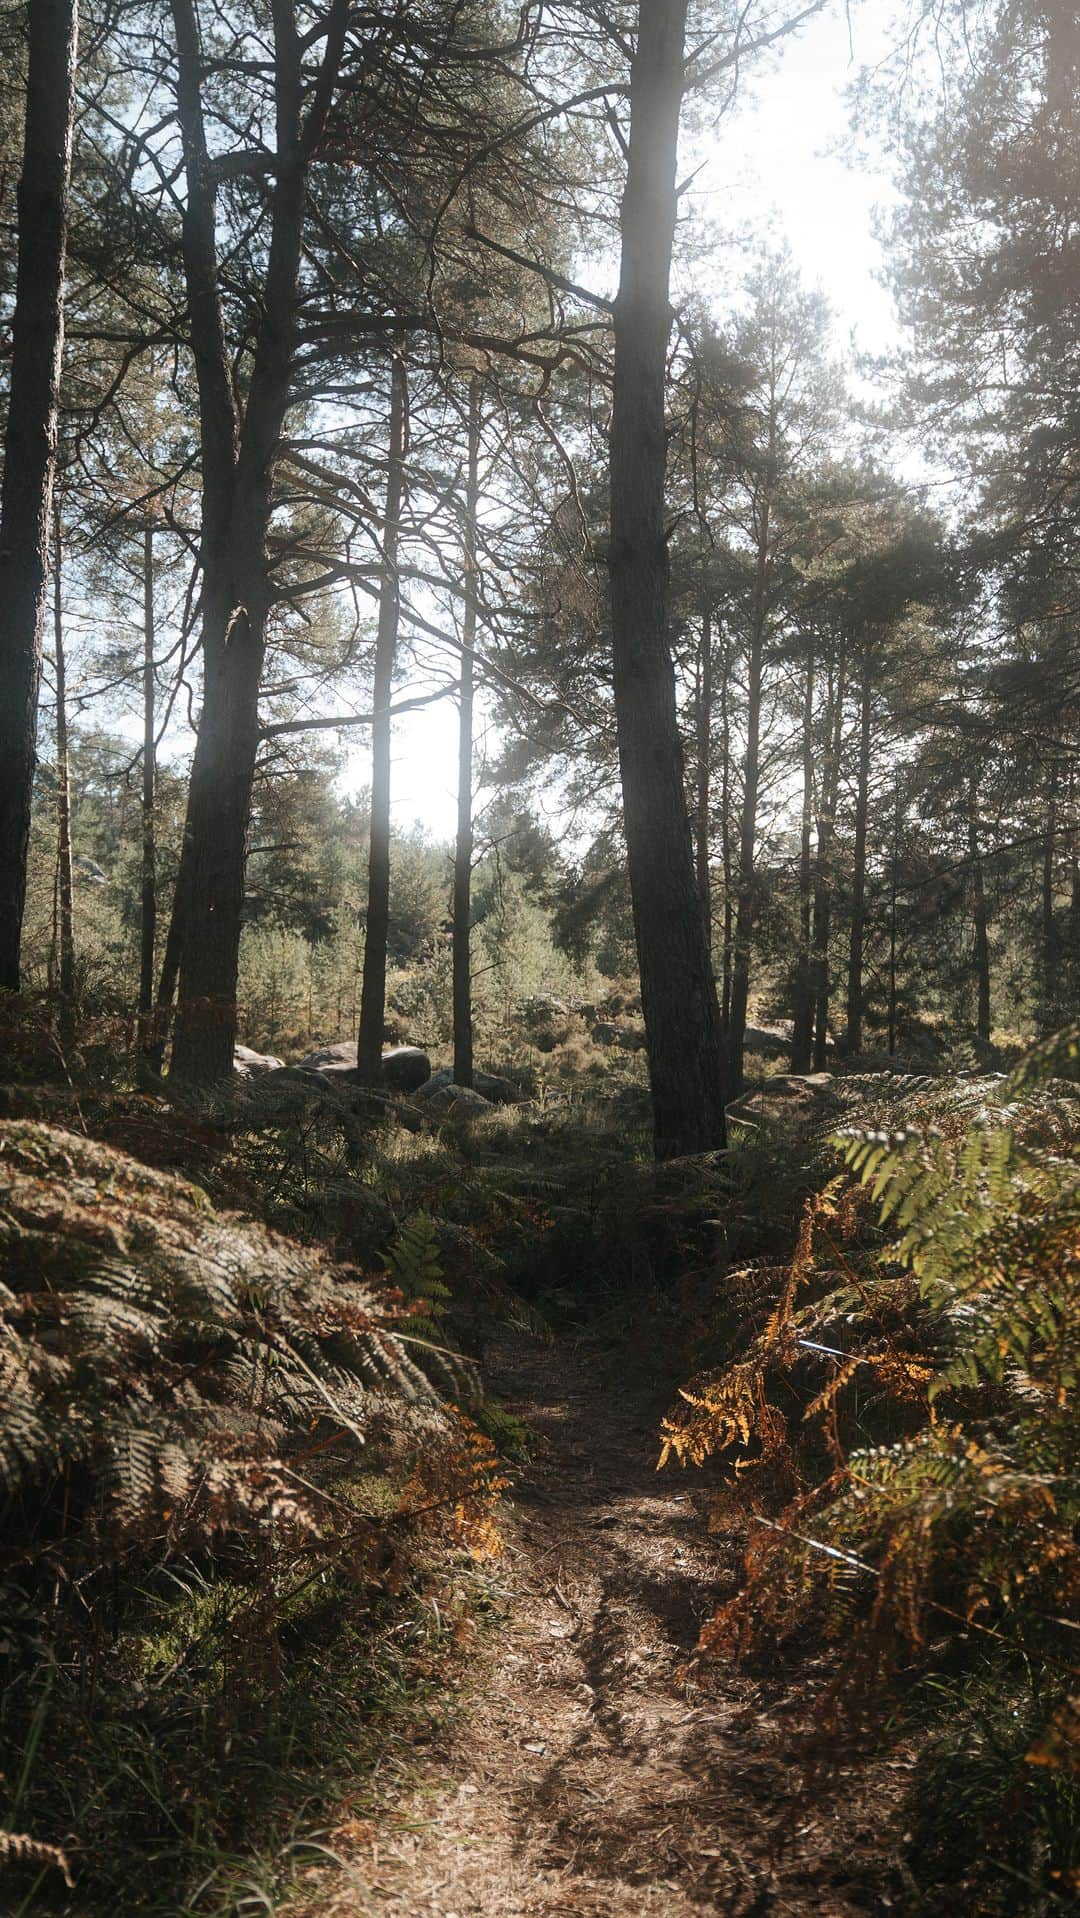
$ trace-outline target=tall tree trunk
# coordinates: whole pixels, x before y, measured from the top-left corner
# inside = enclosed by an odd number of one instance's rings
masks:
[[[149,1026],[153,1003],[156,929],[156,841],[155,818],[156,780],[155,691],[155,643],[153,529],[148,523],[143,536],[143,732],[141,810],[141,881],[139,1019],[144,1045],[149,1035]]]
[[[989,1044],[991,1029],[991,987],[988,912],[985,890],[984,872],[978,833],[977,805],[978,795],[976,781],[970,781],[967,828],[969,861],[972,881],[972,899],[977,1006],[976,1021],[977,1036],[981,1042]]]
[[[237,1016],[236,994],[243,913],[247,838],[259,734],[258,703],[270,599],[266,539],[272,507],[274,467],[290,391],[297,286],[307,170],[301,127],[301,57],[293,0],[273,0],[276,148],[270,239],[259,326],[242,429],[236,414],[217,274],[213,177],[207,151],[201,99],[202,66],[193,0],[171,0],[178,54],[178,108],[187,187],[182,242],[199,397],[203,460],[203,701],[191,775],[187,827],[190,843],[172,1073],[183,1082],[209,1085],[232,1072]]]
[[[1067,838],[1069,879],[1068,934],[1066,942],[1067,963],[1067,990],[1070,996],[1070,1013],[1075,1016],[1080,995],[1080,822],[1078,816],[1076,779],[1074,766],[1070,764],[1068,782],[1068,825]]]
[[[712,944],[712,906],[710,860],[711,770],[713,683],[713,653],[711,608],[706,601],[703,611],[696,707],[696,873],[707,946],[711,956]]]
[[[62,539],[59,512],[53,511],[53,609],[56,709],[56,730],[57,878],[59,966],[58,970],[60,1042],[65,1051],[74,1044],[75,1032],[76,957],[69,736],[62,598]]]
[[[63,333],[63,289],[73,125],[77,0],[29,0],[27,89],[23,161],[18,193],[17,271],[3,481],[0,497],[0,989],[18,990],[36,746],[38,706]]]
[[[810,1069],[814,1019],[811,940],[813,879],[812,844],[814,782],[814,749],[813,726],[815,673],[813,653],[807,657],[804,679],[802,730],[802,790],[799,875],[799,944],[795,980],[791,1071],[804,1074]]]
[[[730,712],[730,643],[726,626],[724,632],[720,682],[721,736],[721,861],[723,885],[723,937],[721,968],[721,1019],[725,1037],[730,1027],[733,945],[733,901],[734,897],[731,838],[731,735]]]
[[[1043,1022],[1047,1031],[1053,1030],[1058,1021],[1059,980],[1058,975],[1059,952],[1055,912],[1055,873],[1057,853],[1057,801],[1058,773],[1056,765],[1051,769],[1042,857],[1041,940],[1043,1007]]]
[[[815,1070],[824,1070],[827,1062],[829,1003],[830,995],[829,952],[831,925],[835,823],[838,796],[847,660],[846,639],[842,637],[835,672],[830,678],[826,717],[827,748],[821,783],[822,795],[817,825],[817,844],[813,920],[814,1033],[813,1062]]]
[[[767,493],[761,507],[748,666],[747,724],[739,850],[739,879],[734,944],[734,959],[728,1043],[729,1072],[733,1088],[740,1089],[743,1082],[743,1055],[751,960],[751,939],[756,912],[756,875],[755,864],[759,786],[762,668],[765,630],[765,600],[769,561],[770,502]]]
[[[849,1055],[858,1053],[862,1046],[863,1000],[863,968],[865,923],[866,862],[872,731],[871,641],[867,636],[863,649],[860,700],[859,744],[855,814],[845,1048]]]
[[[468,1089],[474,1084],[471,961],[471,890],[474,835],[472,807],[473,747],[473,715],[478,598],[478,562],[479,458],[481,419],[481,379],[474,373],[469,387],[468,458],[463,566],[465,594],[460,684],[457,822],[454,862],[452,922],[452,981],[454,1083]]]
[[[372,772],[367,904],[363,972],[358,1039],[358,1072],[365,1082],[375,1084],[380,1078],[385,1019],[387,955],[390,897],[390,810],[392,721],[390,714],[400,618],[398,554],[403,486],[407,388],[404,356],[399,347],[391,363],[387,482],[382,540],[382,566],[373,686]]]
[[[898,932],[899,858],[901,816],[900,780],[897,774],[895,783],[892,841],[890,869],[889,948],[888,986],[888,1050],[890,1058],[896,1054],[898,1037],[898,993],[897,978]]]
[[[179,860],[152,1018],[148,1024],[144,1055],[151,1069],[160,1073],[168,1040],[173,1004],[177,988],[186,921],[186,909],[191,866],[190,839],[186,814]]]
[[[630,76],[630,134],[627,177],[622,203],[620,281],[613,312],[614,390],[610,432],[611,536],[609,550],[614,688],[628,861],[653,1104],[655,1150],[659,1157],[710,1150],[725,1143],[723,1046],[719,1010],[695,880],[671,653],[668,638],[668,556],[665,523],[666,438],[665,399],[667,346],[671,324],[669,281],[676,208],[676,162],[683,83],[687,0],[639,0],[637,41]]]

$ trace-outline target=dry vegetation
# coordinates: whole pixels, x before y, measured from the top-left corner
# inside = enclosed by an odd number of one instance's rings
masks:
[[[381,1883],[391,1911],[421,1911],[448,1859],[463,1910],[645,1910],[664,1885],[669,1906],[858,1912],[880,1894],[897,1910],[1044,1913],[1068,1902],[1077,1881],[1075,1764],[1077,1120],[1069,1037],[1004,1080],[858,1075],[829,1080],[802,1104],[762,1092],[726,1155],[650,1165],[643,1102],[631,1080],[432,1127],[366,1113],[335,1088],[250,1083],[194,1104],[134,1090],[116,1053],[104,1084],[87,1029],[76,1071],[61,1072],[38,1015],[2,1128],[4,1411],[4,1880],[13,1910],[321,1913]],[[538,1692],[529,1673],[563,1616],[569,1637]],[[670,1832],[633,1846],[656,1822],[641,1793],[668,1793]],[[527,1788],[529,1715],[547,1756]],[[778,1853],[779,1834],[800,1818],[805,1837]],[[506,1527],[508,1480],[522,1516]]]

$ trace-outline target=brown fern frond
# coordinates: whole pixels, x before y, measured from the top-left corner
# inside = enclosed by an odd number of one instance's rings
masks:
[[[66,1554],[99,1560],[166,1536],[174,1550],[227,1530],[268,1524],[315,1536],[322,1521],[317,1490],[301,1494],[286,1476],[288,1451],[326,1429],[354,1448],[390,1430],[425,1425],[430,1438],[441,1420],[436,1390],[406,1344],[404,1315],[381,1284],[247,1221],[216,1211],[200,1188],[144,1166],[105,1146],[42,1125],[11,1121],[0,1125],[0,1483],[7,1498],[9,1536],[24,1523],[35,1552],[49,1550],[60,1527]],[[469,1370],[448,1351],[439,1357],[446,1379],[460,1388]]]
[[[74,1881],[67,1856],[61,1848],[23,1834],[0,1828],[0,1865],[42,1865],[54,1867],[60,1872],[69,1891],[74,1889]]]

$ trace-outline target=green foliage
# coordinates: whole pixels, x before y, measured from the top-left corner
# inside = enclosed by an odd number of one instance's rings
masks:
[[[413,1331],[430,1338],[439,1337],[451,1291],[443,1282],[437,1231],[433,1221],[425,1211],[419,1209],[399,1225],[384,1260],[389,1280],[401,1291],[407,1304],[415,1309],[410,1322]]]
[[[402,1222],[386,1255],[385,1261],[388,1273],[410,1303],[422,1300],[432,1304],[449,1297],[449,1289],[442,1284],[436,1228],[428,1214],[421,1209]]]

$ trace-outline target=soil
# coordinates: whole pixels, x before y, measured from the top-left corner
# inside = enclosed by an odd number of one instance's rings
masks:
[[[371,1912],[390,1918],[545,1918],[699,1914],[831,1918],[912,1909],[887,1831],[902,1786],[903,1757],[851,1764],[823,1775],[807,1762],[806,1741],[825,1674],[814,1668],[749,1676],[726,1665],[685,1673],[701,1625],[734,1577],[735,1542],[709,1536],[707,1492],[688,1475],[656,1471],[656,1424],[618,1384],[598,1385],[566,1352],[514,1337],[495,1352],[488,1376],[504,1403],[541,1436],[534,1461],[517,1476],[507,1558],[499,1571],[508,1609],[446,1745],[425,1758],[421,1776],[377,1825],[332,1836],[345,1871],[324,1873],[312,1914],[328,1918]]]

